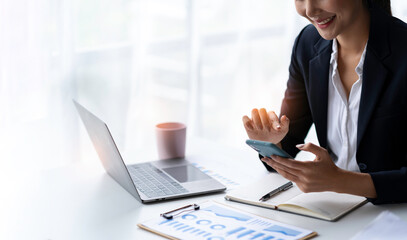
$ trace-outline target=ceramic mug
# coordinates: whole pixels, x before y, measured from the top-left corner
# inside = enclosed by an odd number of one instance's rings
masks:
[[[156,125],[156,137],[158,153],[159,159],[164,159],[183,158],[185,157],[186,135],[186,125],[182,123],[176,122],[167,122],[161,123]]]

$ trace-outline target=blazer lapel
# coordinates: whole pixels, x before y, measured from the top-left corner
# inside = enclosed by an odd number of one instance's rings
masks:
[[[381,92],[385,83],[388,72],[383,63],[384,59],[390,55],[390,48],[388,43],[387,18],[388,17],[373,7],[370,9],[371,17],[370,31],[363,70],[363,79],[361,96],[359,108],[357,138],[357,150],[359,146],[364,134],[365,133],[370,119],[380,97]]]
[[[314,47],[318,55],[311,60],[309,66],[309,92],[310,106],[319,142],[322,147],[327,148],[327,125],[328,91],[329,70],[331,53],[332,51],[332,41],[328,41],[321,39]]]
[[[372,53],[366,52],[366,56],[364,64],[362,89],[359,110],[358,122],[357,143],[357,147],[359,147],[362,138],[365,132],[373,112],[376,107],[377,103],[386,80],[387,73],[387,69],[383,65],[379,59]]]

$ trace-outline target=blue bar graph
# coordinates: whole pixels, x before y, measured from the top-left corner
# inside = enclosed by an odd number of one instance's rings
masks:
[[[245,232],[240,234],[240,235],[237,236],[237,238],[241,238],[250,234],[256,231],[252,230],[249,230]]]
[[[158,224],[161,225],[167,223],[173,220],[171,219],[167,219]],[[175,220],[175,222],[176,222],[176,221]]]
[[[202,230],[198,229],[194,229],[196,230],[191,231],[191,234]]]
[[[185,224],[181,223],[178,223],[180,224],[176,224],[174,227],[176,228]]]
[[[175,221],[172,221],[174,222],[170,222],[168,225],[168,226],[173,225],[179,222]]]
[[[177,230],[181,230],[189,227],[189,225],[186,225],[182,226],[178,228],[177,229]]]
[[[193,227],[189,227],[191,228],[188,228],[182,231],[185,232],[189,231],[195,228]]]
[[[273,236],[269,236],[265,238],[262,239],[264,240],[268,240],[276,238]]]
[[[211,235],[211,233],[205,233],[207,234],[203,235],[203,237],[207,237]]]
[[[206,232],[204,231],[202,231],[196,234],[196,236],[198,236]]]
[[[259,233],[255,235],[251,238],[250,239],[252,240],[265,235],[264,233]]]
[[[240,227],[231,231],[227,232],[227,235],[231,235],[238,232],[243,230],[247,228],[244,227]]]

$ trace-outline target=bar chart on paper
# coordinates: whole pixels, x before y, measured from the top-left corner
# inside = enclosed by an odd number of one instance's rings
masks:
[[[268,240],[273,239],[277,240],[284,239],[301,239],[314,233],[308,230],[281,223],[244,212],[238,210],[215,202],[210,201],[203,204],[200,210],[191,212],[185,213],[172,219],[157,218],[141,224],[145,228],[177,238],[182,239],[226,240],[227,239],[240,239],[245,240],[249,239],[258,240]]]

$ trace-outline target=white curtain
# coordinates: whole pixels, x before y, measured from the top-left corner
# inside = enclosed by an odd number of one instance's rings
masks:
[[[72,67],[73,43],[71,36],[72,30],[71,6],[62,1],[37,0],[39,1],[18,0],[14,1],[0,1],[0,133],[0,150],[2,167],[2,171],[8,167],[30,169],[30,168],[41,169],[48,166],[56,166],[73,157],[74,140],[77,136],[77,128],[72,122],[72,117],[66,107],[67,99],[75,94],[74,83],[72,79],[73,71]]]
[[[77,100],[107,122],[120,149],[126,159],[147,157],[155,158],[154,124],[165,121],[180,121],[188,124],[188,137],[200,137],[226,145],[242,147],[246,137],[241,122],[242,115],[249,114],[252,107],[263,107],[279,111],[285,87],[292,44],[296,35],[308,23],[296,15],[294,1],[267,0],[100,0],[0,0],[0,152],[3,169],[26,167],[38,169],[49,168],[86,160],[89,154],[95,154],[72,103],[72,98]],[[405,1],[393,1],[394,14],[402,18],[407,16],[407,6]]]

